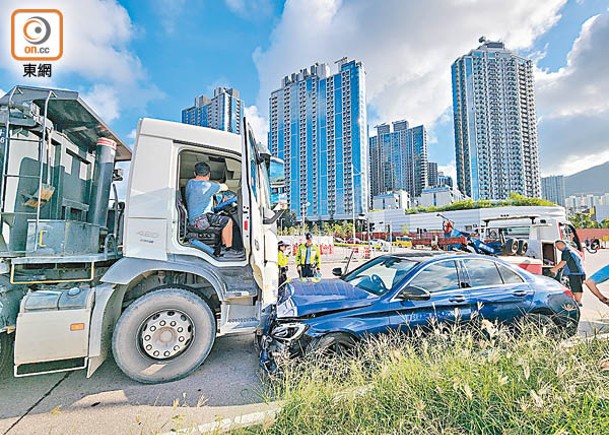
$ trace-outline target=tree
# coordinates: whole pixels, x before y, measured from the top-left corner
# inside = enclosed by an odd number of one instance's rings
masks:
[[[576,229],[585,228],[598,228],[598,223],[592,220],[590,213],[584,213],[578,212],[568,218]]]
[[[607,218],[603,220],[602,221],[600,224],[601,228],[609,228],[609,218]]]
[[[323,235],[333,235],[332,232],[332,228],[329,222],[325,221],[327,222],[323,222],[321,226],[321,231]]]

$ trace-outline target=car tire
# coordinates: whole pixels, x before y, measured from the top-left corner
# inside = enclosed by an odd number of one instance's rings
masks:
[[[355,354],[356,341],[351,335],[344,333],[330,333],[323,336],[316,338],[309,343],[306,353],[309,355],[326,356],[330,357],[337,356],[351,356]]]
[[[7,333],[0,333],[0,379],[11,377],[9,370],[13,358],[13,341],[12,336]]]
[[[525,330],[528,326],[528,328],[532,328],[537,331],[541,331],[545,330],[548,336],[553,337],[561,337],[566,335],[566,331],[561,331],[560,327],[559,327],[549,315],[540,313],[530,313],[525,316],[523,324]]]
[[[207,302],[197,295],[186,289],[169,287],[152,291],[142,296],[129,305],[119,318],[113,334],[112,347],[115,360],[120,369],[129,377],[138,382],[148,384],[174,381],[186,377],[198,368],[206,359],[214,344],[216,333],[216,323],[214,314]]]

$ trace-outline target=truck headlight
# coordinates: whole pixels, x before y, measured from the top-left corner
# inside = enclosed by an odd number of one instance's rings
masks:
[[[288,323],[284,324],[281,324],[277,326],[271,331],[270,336],[280,341],[288,341],[295,340],[301,337],[305,332],[309,326],[302,323]]]

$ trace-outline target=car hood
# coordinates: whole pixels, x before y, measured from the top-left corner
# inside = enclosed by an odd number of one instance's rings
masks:
[[[367,306],[378,300],[378,296],[353,286],[340,279],[298,279],[287,282],[280,290],[280,294],[276,310],[277,318],[291,318],[356,308]]]

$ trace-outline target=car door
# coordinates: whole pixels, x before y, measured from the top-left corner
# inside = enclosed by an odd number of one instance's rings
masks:
[[[504,264],[490,259],[469,258],[461,260],[463,270],[467,272],[467,283],[470,291],[473,315],[491,321],[509,321],[525,313],[529,308],[533,299],[534,291],[526,281],[515,269]]]
[[[264,251],[265,247],[263,219],[264,194],[258,169],[260,158],[253,132],[244,118],[242,127],[242,196],[243,200],[242,213],[242,232],[245,251],[254,272],[254,276],[259,286],[263,289]]]
[[[390,300],[390,308],[389,329],[398,330],[408,330],[414,327],[427,327],[435,322],[450,323],[457,321],[469,321],[471,313],[469,290],[463,286],[462,273],[459,269],[459,264],[454,260],[440,260],[427,265],[420,270],[399,289]],[[430,298],[426,300],[404,300],[399,298],[399,291],[407,286],[414,286],[425,290],[430,293]]]

